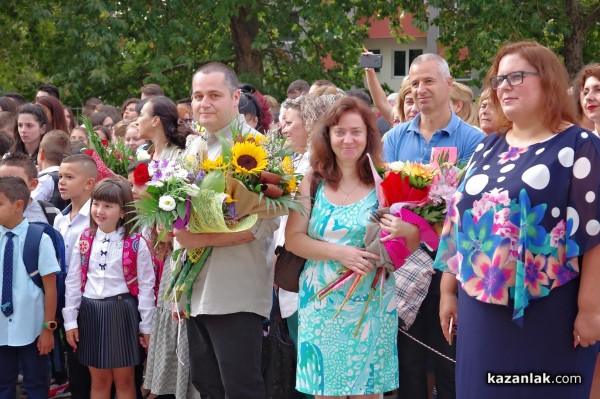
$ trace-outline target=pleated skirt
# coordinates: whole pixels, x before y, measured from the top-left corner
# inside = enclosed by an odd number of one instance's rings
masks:
[[[78,320],[79,336],[80,340],[76,354],[80,363],[84,365],[100,369],[109,369],[134,366],[142,362],[141,347],[139,343],[139,324],[140,318],[138,310],[137,299],[130,294],[128,293],[98,300],[82,297]]]

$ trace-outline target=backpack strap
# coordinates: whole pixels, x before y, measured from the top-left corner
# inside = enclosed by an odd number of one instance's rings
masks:
[[[47,201],[41,200],[36,201],[39,203],[45,216],[47,220],[49,225],[53,226],[54,220],[59,212],[61,211],[51,203]]]
[[[87,227],[82,233],[79,239],[79,244],[81,260],[81,282],[82,280],[81,288],[82,294],[85,290],[85,286],[87,281],[87,274],[88,272],[92,246],[94,238],[94,232]]]
[[[135,233],[130,236],[124,238],[122,258],[122,266],[125,279],[129,292],[134,296],[138,296],[139,292],[137,269],[137,255],[139,248],[141,234]]]
[[[162,278],[163,269],[164,269],[165,260],[160,260],[157,255],[154,249],[148,241],[144,235],[140,235],[141,239],[143,239],[146,245],[150,252],[151,258],[155,279],[154,293],[155,295],[155,305],[157,305],[159,296],[157,295],[159,294],[160,282]]]
[[[39,254],[39,246],[44,230],[43,226],[36,224],[30,223],[27,230],[23,252],[23,260],[28,274],[36,285],[43,290],[43,282],[38,270]]]

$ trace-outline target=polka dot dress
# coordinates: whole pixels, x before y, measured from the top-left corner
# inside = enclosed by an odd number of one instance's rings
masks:
[[[553,289],[564,285],[578,276],[580,271],[578,257],[600,243],[600,208],[596,203],[596,197],[600,191],[600,139],[579,127],[573,126],[543,142],[521,148],[509,146],[504,136],[489,135],[477,148],[467,168],[464,179],[452,202],[445,225],[435,266],[441,270],[456,273],[466,294],[482,302],[511,306],[513,310],[513,320],[520,323],[531,300],[548,296]]]

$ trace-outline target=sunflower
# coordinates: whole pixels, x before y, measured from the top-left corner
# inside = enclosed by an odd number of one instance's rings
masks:
[[[282,161],[282,171],[287,175],[292,175],[294,172],[294,167],[291,159],[289,156],[285,156]]]
[[[219,156],[215,161],[211,160],[207,158],[203,160],[202,164],[202,168],[205,172],[209,172],[215,170],[221,170],[225,169],[227,165],[224,165],[222,156]]]
[[[289,179],[284,181],[286,185],[286,192],[289,194],[291,194],[297,190],[297,181],[296,177],[292,175],[293,176]]]
[[[234,167],[236,173],[245,174],[257,174],[268,166],[267,152],[261,147],[253,143],[245,142],[241,143],[235,143],[232,150],[232,156],[231,163]]]

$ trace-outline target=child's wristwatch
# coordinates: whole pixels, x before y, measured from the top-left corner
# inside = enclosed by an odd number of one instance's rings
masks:
[[[58,325],[56,321],[45,321],[43,324],[43,328],[49,331],[52,331],[56,330],[57,326]]]

